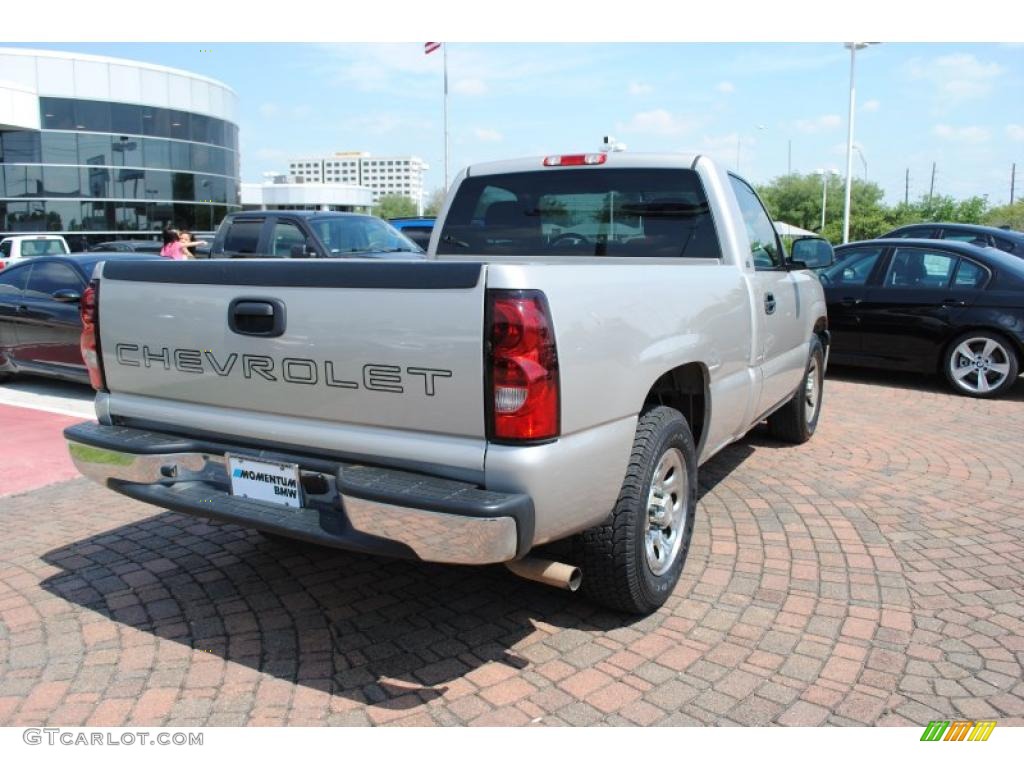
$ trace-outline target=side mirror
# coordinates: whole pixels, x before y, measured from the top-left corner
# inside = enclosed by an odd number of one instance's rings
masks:
[[[61,289],[51,294],[51,298],[59,302],[66,303],[78,303],[81,299],[81,293],[72,289]]]
[[[832,246],[827,240],[817,237],[801,237],[792,242],[789,263],[791,269],[816,269],[831,266],[834,261],[834,254]]]
[[[290,250],[290,254],[291,258],[314,258],[318,256],[318,251],[312,238],[308,238],[303,245],[293,245]]]

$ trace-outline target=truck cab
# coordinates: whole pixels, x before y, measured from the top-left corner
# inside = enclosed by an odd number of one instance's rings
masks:
[[[63,236],[53,235],[20,235],[7,237],[0,240],[0,269],[23,258],[29,258],[37,256],[62,255],[71,252]]]
[[[267,210],[232,213],[225,217],[217,231],[210,250],[210,258],[395,258],[402,259],[423,257],[423,250],[385,221],[370,215],[340,212]]]

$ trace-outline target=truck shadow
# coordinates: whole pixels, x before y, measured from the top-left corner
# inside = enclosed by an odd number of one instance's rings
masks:
[[[519,579],[501,567],[470,568],[383,559],[286,541],[265,540],[256,533],[233,526],[208,523],[169,511],[48,552],[43,560],[61,571],[41,582],[46,591],[121,624],[248,667],[282,680],[391,709],[408,709],[444,695],[450,683],[491,661],[520,670],[531,662],[518,652],[561,628],[580,630],[578,638],[637,623],[640,619],[601,610],[580,597]]]
[[[500,567],[470,568],[377,558],[282,540],[266,539],[254,532],[166,511],[48,552],[43,561],[61,570],[41,583],[47,592],[130,627],[289,682],[387,709],[406,710],[445,695],[451,684],[491,661],[519,670],[590,643],[609,631],[629,627],[646,633],[658,627],[668,613],[639,617],[609,612],[578,596],[522,580]],[[754,451],[744,441],[723,451],[702,468],[704,493]]]

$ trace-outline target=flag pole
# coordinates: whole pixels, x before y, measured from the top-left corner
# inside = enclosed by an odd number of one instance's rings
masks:
[[[448,121],[448,79],[447,56],[447,43],[442,44],[444,77],[443,80],[444,104],[443,108],[444,130],[444,192],[447,194],[449,183],[449,144]]]

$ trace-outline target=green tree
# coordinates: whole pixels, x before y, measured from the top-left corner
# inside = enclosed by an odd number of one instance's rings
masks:
[[[1015,202],[1013,205],[1006,205],[990,209],[983,217],[983,223],[1000,227],[1009,227],[1015,230],[1024,231],[1024,200]]]
[[[817,231],[832,242],[840,242],[842,238],[842,224],[844,204],[844,181],[830,174],[827,178],[827,198],[825,216],[825,229],[821,230],[823,180],[821,175],[813,173],[804,175],[792,174],[776,178],[757,189],[773,218],[808,230]],[[888,227],[887,210],[882,202],[884,193],[878,185],[854,179],[851,191],[851,207],[850,240],[875,238]]]
[[[374,210],[374,214],[379,217],[385,219],[404,217],[411,217],[417,215],[417,206],[415,201],[405,196],[399,195],[383,195],[378,201]]]
[[[428,196],[424,206],[424,216],[438,216],[444,204],[446,196],[446,191],[442,188],[437,188],[431,192]]]

